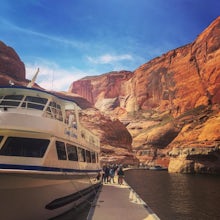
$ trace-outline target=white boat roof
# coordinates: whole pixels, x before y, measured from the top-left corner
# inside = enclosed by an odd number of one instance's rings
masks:
[[[66,95],[61,93],[55,92],[51,92],[49,91],[36,88],[31,88],[23,86],[18,86],[12,85],[14,86],[0,86],[0,96],[2,95],[6,95],[7,93],[6,94],[5,90],[11,91],[9,90],[16,92],[14,91],[19,91],[19,94],[28,95],[36,95],[36,93],[41,97],[45,98],[54,97],[59,99],[63,101],[74,103],[80,108],[79,104],[76,99],[77,99],[77,97],[73,97],[69,95]],[[13,92],[11,92],[7,95],[13,94]]]

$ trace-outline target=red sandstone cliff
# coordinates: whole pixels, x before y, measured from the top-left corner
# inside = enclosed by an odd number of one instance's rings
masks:
[[[220,66],[220,16],[192,43],[173,50],[142,65],[133,72],[126,71],[112,72],[100,76],[88,77],[73,83],[70,87],[69,92],[75,92],[83,97],[77,96],[77,100],[84,109],[81,115],[82,121],[101,137],[101,141],[103,161],[124,162],[133,164],[137,162],[131,151],[131,145],[141,163],[148,164],[156,163],[169,166],[169,172],[179,172],[220,173]],[[24,65],[14,50],[1,43],[0,48],[0,85],[8,84],[11,78],[16,85],[27,85],[28,81],[25,77]],[[95,105],[102,113],[91,107],[89,101]],[[118,121],[120,120],[127,125],[127,129]]]
[[[98,76],[96,76],[86,77],[82,79],[72,83],[69,89],[69,91],[80,95],[88,100],[100,109],[105,110],[114,109],[118,106],[120,105],[121,99],[120,101],[120,96],[125,96],[127,93],[125,86],[124,88],[124,83],[126,83],[133,75],[133,73],[129,71],[115,71],[109,73]]]
[[[21,81],[25,80],[25,67],[23,63],[20,59],[16,52],[15,52],[13,48],[7,46],[2,42],[0,40],[0,69],[2,74],[10,75],[13,78],[17,80],[21,80]]]
[[[220,17],[219,17],[197,37],[193,43],[172,50],[144,64],[135,70],[134,73],[124,71],[106,74],[99,76],[86,78],[75,82],[71,85],[70,90],[87,98],[98,108],[106,114],[114,118],[118,118],[126,124],[130,124],[127,127],[133,138],[133,147],[142,163],[160,163],[165,165],[169,164],[170,158],[172,158],[169,168],[170,172],[220,172],[220,124],[219,120],[220,88]],[[212,149],[203,153],[204,148]],[[187,153],[183,154],[181,149],[185,149]]]
[[[27,81],[25,79],[25,68],[24,64],[20,59],[16,52],[15,53],[14,49],[6,45],[2,42],[0,40],[0,84],[3,85],[8,84],[10,80],[17,83],[19,85],[21,85],[23,83],[27,83]]]
[[[144,64],[135,70],[134,74],[128,71],[112,72],[99,76],[85,78],[72,83],[69,91],[79,94],[97,106],[104,107],[100,104],[109,101],[112,105],[109,104],[112,109],[120,106],[128,112],[133,112],[139,110],[147,110],[156,109],[161,111],[170,110],[175,117],[188,110],[201,105],[215,104],[220,102],[220,77],[219,73],[220,69],[219,57],[220,37],[220,16],[202,33],[198,37],[193,43],[187,45],[173,50]]]

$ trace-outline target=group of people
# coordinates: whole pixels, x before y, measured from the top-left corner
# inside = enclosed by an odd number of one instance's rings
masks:
[[[118,184],[121,185],[123,184],[124,176],[123,166],[121,165],[117,166],[119,165],[104,165],[102,169],[102,170],[98,176],[100,177],[98,178],[101,178],[102,183],[115,183],[115,177],[117,174],[118,178]]]

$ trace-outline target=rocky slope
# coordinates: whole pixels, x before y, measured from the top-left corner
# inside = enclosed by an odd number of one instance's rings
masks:
[[[142,65],[133,72],[125,71],[113,72],[99,76],[85,78],[72,83],[69,91],[76,93],[89,100],[106,115],[112,118],[118,119],[125,124],[133,139],[132,146],[141,163],[148,164],[152,164],[157,163],[168,166],[170,172],[183,172],[220,173],[220,123],[219,119],[220,103],[220,16],[214,21],[192,43],[172,50]]]

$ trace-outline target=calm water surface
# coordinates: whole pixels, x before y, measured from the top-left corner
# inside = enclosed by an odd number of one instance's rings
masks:
[[[180,174],[170,174],[166,171],[135,170],[128,170],[126,173],[126,180],[129,184],[158,216],[162,220],[215,220],[220,219],[220,176],[202,175]]]

